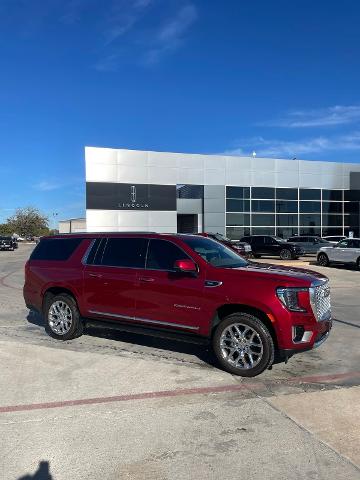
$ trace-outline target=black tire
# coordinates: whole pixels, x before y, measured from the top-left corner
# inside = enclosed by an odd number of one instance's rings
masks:
[[[360,256],[357,260],[356,265],[358,270],[360,270]]]
[[[269,331],[260,319],[253,315],[239,312],[228,316],[217,326],[212,339],[213,350],[220,365],[224,370],[232,374],[247,377],[255,377],[271,366],[274,360],[274,343]],[[226,333],[229,326],[239,324],[247,327],[256,334],[261,343],[257,349],[262,348],[262,352],[260,357],[254,367],[250,368],[245,368],[237,361],[241,358],[249,359],[248,353],[243,353],[243,357],[241,357],[240,351],[235,351],[235,363],[233,356],[231,361],[226,359],[224,349],[221,348],[221,342],[223,333],[227,341]],[[252,355],[258,355],[252,352]],[[239,361],[245,363],[242,359]]]
[[[288,260],[292,259],[292,255],[291,251],[287,248],[283,248],[280,252],[280,258],[283,260]]]
[[[56,339],[65,341],[76,338],[82,335],[84,327],[76,301],[70,294],[62,293],[53,296],[49,294],[46,298],[43,312],[45,323],[45,329],[49,336]],[[59,324],[61,320],[56,325],[56,320],[51,321],[51,317],[55,314],[50,313],[52,308],[57,301],[59,305],[63,304],[65,313],[63,314],[70,313],[67,317],[67,325],[69,325],[71,316],[71,324],[68,329],[65,327],[65,333],[58,333],[56,330],[62,329]],[[60,328],[56,328],[58,324]]]
[[[253,257],[256,258],[261,258],[261,255],[257,254],[253,254]]]
[[[329,266],[329,261],[328,256],[324,253],[320,253],[317,258],[317,263],[322,266],[325,267]]]

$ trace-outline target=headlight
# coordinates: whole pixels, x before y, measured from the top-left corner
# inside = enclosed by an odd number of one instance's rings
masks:
[[[305,312],[309,310],[310,299],[309,296],[309,288],[289,287],[280,287],[276,289],[276,293],[279,299],[283,304],[289,311],[301,312]]]

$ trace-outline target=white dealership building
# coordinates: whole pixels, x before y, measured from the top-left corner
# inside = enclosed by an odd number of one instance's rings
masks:
[[[297,234],[340,235],[353,231],[355,235],[359,235],[360,217],[360,164],[319,161],[291,160],[268,158],[173,153],[104,148],[85,147],[86,169],[86,223],[88,231],[101,231],[218,232],[237,239],[246,234],[275,234],[285,237]]]

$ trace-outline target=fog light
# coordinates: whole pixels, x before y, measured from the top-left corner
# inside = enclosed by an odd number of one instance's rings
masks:
[[[294,327],[293,328],[293,342],[300,342],[302,341],[305,330],[303,326],[296,326]]]

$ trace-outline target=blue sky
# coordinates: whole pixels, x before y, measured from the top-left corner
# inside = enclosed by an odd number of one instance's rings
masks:
[[[51,216],[56,211],[61,218],[84,215],[84,145],[182,152],[248,154],[255,150],[259,156],[347,161],[358,161],[360,157],[360,2],[353,0],[339,2],[323,0],[70,0],[0,0],[0,179],[0,223],[18,207],[33,204]]]

